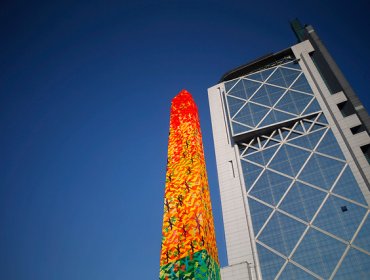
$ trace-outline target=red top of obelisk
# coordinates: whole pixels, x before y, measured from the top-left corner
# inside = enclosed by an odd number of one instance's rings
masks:
[[[171,112],[171,124],[173,128],[177,127],[181,122],[185,122],[189,121],[195,124],[200,130],[198,115],[198,110],[196,105],[191,94],[187,90],[183,89],[174,97],[172,101]]]

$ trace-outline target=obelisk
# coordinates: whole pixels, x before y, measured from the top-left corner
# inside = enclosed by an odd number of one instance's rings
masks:
[[[197,107],[190,93],[183,89],[172,101],[170,117],[170,126],[164,204],[164,210],[162,234],[162,242],[160,264],[160,279],[164,280],[181,279],[199,279],[212,280],[220,279],[220,273],[210,195],[206,170],[200,125]]]

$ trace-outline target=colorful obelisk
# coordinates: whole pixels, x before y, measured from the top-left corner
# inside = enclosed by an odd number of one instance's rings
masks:
[[[170,120],[170,127],[164,205],[164,212],[162,234],[162,242],[160,264],[160,280],[184,279],[195,279],[216,280],[220,279],[220,273],[209,189],[204,156],[201,132],[197,108],[191,95],[186,90],[182,90],[172,101]]]

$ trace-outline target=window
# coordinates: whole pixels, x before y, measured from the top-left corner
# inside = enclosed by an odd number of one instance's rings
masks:
[[[361,147],[361,149],[364,154],[364,155],[370,165],[370,144],[368,144],[366,145]]]
[[[360,125],[350,128],[352,133],[353,135],[354,133],[354,135],[362,132],[366,130],[365,129],[364,125],[360,124],[362,125]]]
[[[337,105],[343,116],[344,117],[346,117],[355,114],[355,110],[352,104],[348,101],[345,101],[338,104]]]

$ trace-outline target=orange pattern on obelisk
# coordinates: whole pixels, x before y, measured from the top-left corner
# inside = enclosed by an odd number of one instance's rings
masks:
[[[218,256],[215,237],[214,226],[208,182],[206,171],[201,133],[197,108],[191,96],[187,91],[183,90],[173,99],[171,109],[169,142],[168,145],[168,153],[164,207],[164,213],[162,233],[163,234],[160,264],[162,266],[191,255],[201,250],[206,250],[211,257],[218,265]]]

